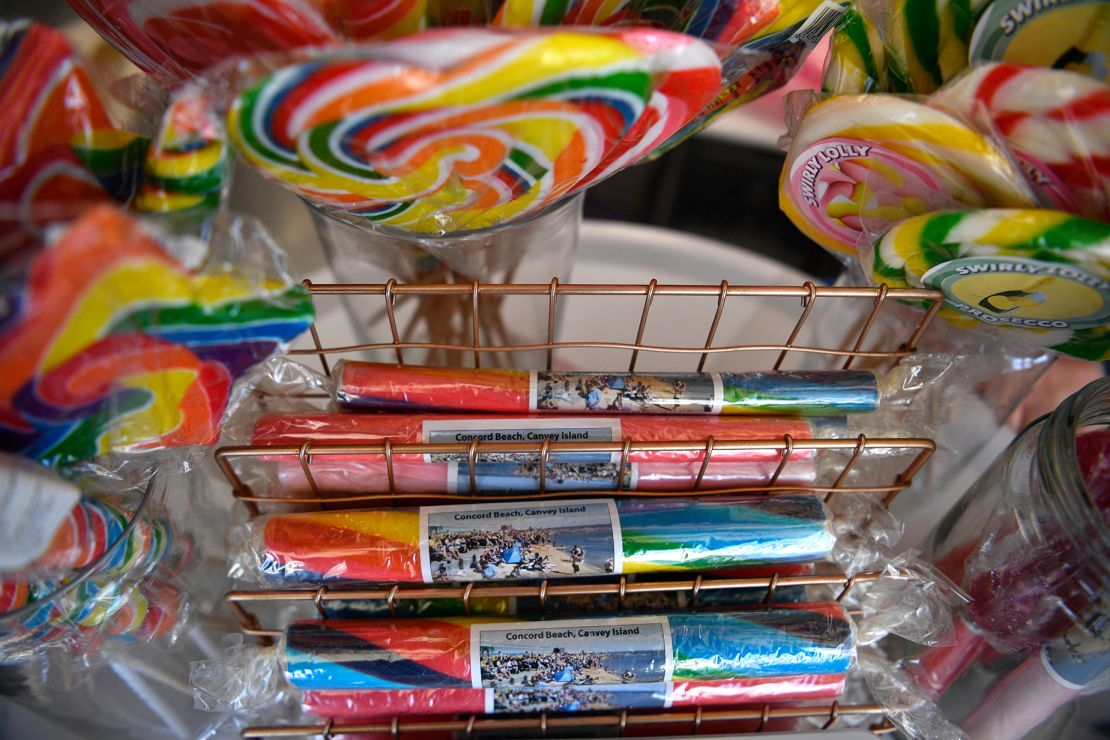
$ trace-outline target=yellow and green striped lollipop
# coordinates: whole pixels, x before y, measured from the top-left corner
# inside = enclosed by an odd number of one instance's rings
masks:
[[[957,326],[969,328],[991,326],[1016,340],[1087,360],[1107,360],[1110,353],[1110,224],[1078,217],[1062,211],[1044,210],[987,209],[930,213],[898,222],[875,246],[872,270],[873,280],[895,287],[924,287],[942,290],[946,301],[940,315]]]

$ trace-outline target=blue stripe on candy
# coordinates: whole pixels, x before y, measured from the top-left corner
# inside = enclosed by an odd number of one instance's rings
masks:
[[[732,613],[698,613],[669,616],[675,664],[674,679],[712,680],[716,679],[845,673],[849,669],[854,651],[848,622],[801,609],[769,609]]]

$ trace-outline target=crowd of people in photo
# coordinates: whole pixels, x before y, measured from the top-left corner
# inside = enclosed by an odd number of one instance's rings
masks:
[[[580,406],[583,402],[587,410],[622,411],[626,404],[639,407],[655,405],[665,408],[678,406],[687,389],[685,381],[675,379],[665,384],[667,393],[661,396],[650,382],[646,384],[640,376],[622,374],[598,374],[575,378],[573,386],[571,378],[555,374],[540,377],[541,386],[537,399],[537,408],[549,410]]]
[[[557,649],[549,653],[532,652],[515,655],[495,653],[484,653],[481,657],[480,665],[483,681],[491,681],[501,685],[535,686],[556,683],[591,684],[597,678],[586,673],[592,669],[598,672],[606,671],[605,661],[608,656],[604,653],[592,652],[568,652]]]
[[[545,688],[510,689],[497,691],[495,695],[495,706],[499,712],[523,712],[598,709],[605,709],[611,706],[614,698],[612,692],[593,690],[582,691],[571,688],[549,687]]]
[[[503,527],[496,530],[475,530],[464,532],[431,532],[429,538],[430,560],[439,565],[433,570],[436,580],[447,580],[452,576],[447,565],[454,564],[460,573],[472,571],[488,578],[498,577],[496,569],[504,563],[513,566],[509,577],[524,577],[528,573],[542,574],[553,570],[551,557],[536,550],[541,546],[554,546],[555,530],[550,528],[535,528],[519,529],[511,527]],[[579,572],[586,553],[585,548],[575,544],[569,551],[573,573]],[[506,561],[511,554],[512,562]]]

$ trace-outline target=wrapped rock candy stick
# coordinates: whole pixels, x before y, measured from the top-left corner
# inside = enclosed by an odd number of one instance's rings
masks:
[[[640,373],[585,371],[539,371],[426,367],[350,361],[342,361],[337,368],[336,402],[344,410],[523,413],[698,414],[768,414],[823,415],[873,412],[879,400],[874,374],[864,371],[709,373]]]

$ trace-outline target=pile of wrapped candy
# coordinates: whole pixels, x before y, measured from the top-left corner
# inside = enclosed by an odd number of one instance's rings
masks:
[[[792,585],[778,588],[769,604],[764,590],[716,590],[691,611],[688,590],[626,596],[482,596],[459,602],[462,585],[621,577],[651,581],[704,575],[762,578],[812,574],[870,547],[872,563],[889,553],[859,538],[858,523],[807,492],[753,497],[729,493],[782,483],[804,489],[819,480],[821,463],[812,450],[736,449],[704,450],[707,439],[749,441],[812,438],[827,415],[869,414],[881,405],[877,376],[867,371],[692,373],[491,370],[410,366],[344,360],[331,370],[328,409],[286,411],[272,398],[243,425],[263,471],[256,490],[278,502],[293,496],[333,498],[321,511],[292,511],[255,499],[267,511],[232,533],[231,576],[244,585],[291,593],[321,587],[334,597],[350,589],[430,583],[454,589],[441,598],[384,603],[357,597],[327,604],[327,620],[293,621],[272,648],[243,648],[223,659],[194,664],[192,679],[200,703],[212,710],[259,705],[291,691],[304,711],[326,720],[353,722],[393,717],[724,706],[838,697],[844,691],[858,646],[845,607],[825,591]],[[381,500],[388,491],[441,502],[410,508],[342,508],[345,503]],[[903,593],[878,610],[920,620],[919,605]],[[658,442],[659,449],[598,453],[591,443]],[[613,498],[603,492],[665,492],[665,497]],[[502,452],[498,443],[523,443],[533,451]],[[667,450],[666,442],[698,442],[697,449]],[[700,498],[682,496],[695,488],[726,493]],[[361,448],[390,444],[389,458]],[[286,452],[312,445],[309,461]],[[440,446],[438,451],[409,450],[412,445]]]
[[[1020,66],[1021,36],[993,34],[1007,3],[854,3],[812,0],[630,1],[546,0],[68,0],[75,11],[144,74],[124,84],[102,85],[61,34],[24,20],[0,23],[0,446],[26,459],[0,465],[0,663],[30,666],[50,650],[85,663],[122,645],[170,643],[199,606],[186,581],[208,556],[173,513],[188,507],[229,530],[231,577],[243,587],[315,594],[320,619],[280,621],[275,646],[250,646],[195,664],[190,683],[200,707],[220,711],[289,706],[327,722],[420,715],[617,711],[829,700],[843,695],[867,644],[887,633],[933,642],[953,600],[925,566],[888,566],[886,576],[910,586],[867,589],[855,623],[844,591],[809,587],[805,577],[834,573],[844,580],[891,557],[900,526],[868,496],[849,507],[815,493],[861,480],[862,445],[838,477],[807,441],[844,430],[884,406],[886,388],[873,370],[666,373],[598,370],[476,370],[345,361],[331,367],[324,408],[275,395],[261,412],[255,385],[281,386],[279,357],[315,320],[309,292],[285,273],[282,253],[260,226],[226,208],[234,162],[292,191],[325,219],[413,240],[488,232],[540,216],[621,170],[667,152],[722,113],[785,84],[824,35],[838,25],[823,99],[795,122],[780,191],[784,209],[805,233],[885,285],[938,287],[947,295],[946,318],[965,326],[988,323],[1089,360],[1110,357],[1107,115],[1110,90],[1096,72],[1100,39],[1076,38],[1055,70]],[[221,435],[259,451],[264,513],[237,527],[204,496],[179,507],[162,506],[164,486],[199,476]],[[323,594],[365,587],[463,589],[475,584],[615,583],[620,596],[492,597],[322,604]],[[719,576],[767,580],[768,588],[629,594],[625,584]],[[887,708],[908,733],[922,736],[909,704]],[[394,496],[416,505],[344,506]]]
[[[192,565],[193,550],[190,538],[159,513],[159,495],[153,486],[143,494],[124,495],[82,494],[79,488],[28,462],[4,456],[5,536],[0,566],[0,655],[6,663],[45,649],[59,647],[78,653],[94,652],[104,641],[171,639],[187,609],[187,595],[176,583],[175,574]]]
[[[1033,345],[1089,361],[1110,358],[1106,326],[1110,293],[1110,170],[1107,166],[1110,89],[1105,63],[1110,12],[1102,2],[1027,5],[1009,0],[972,3],[863,2],[854,3],[834,35],[824,85],[826,97],[809,105],[791,128],[789,150],[780,183],[781,208],[804,234],[846,261],[865,280],[894,287],[926,287],[943,291],[947,303],[940,315],[960,328],[990,330],[1006,341]]]

